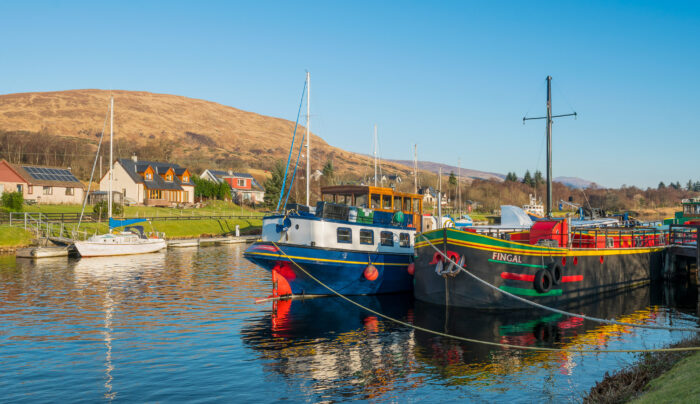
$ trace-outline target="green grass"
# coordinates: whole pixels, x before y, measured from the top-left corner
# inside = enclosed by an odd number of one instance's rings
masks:
[[[165,233],[166,239],[181,238],[196,238],[207,235],[216,236],[235,232],[236,225],[239,225],[240,234],[246,234],[263,225],[261,219],[240,219],[210,220],[206,220],[184,220],[180,221],[174,220],[161,221],[155,220],[150,223],[145,222],[137,224],[143,226],[146,232],[156,231]],[[80,225],[80,233],[86,231],[88,235],[104,233],[108,231],[108,225],[104,223],[85,223]],[[66,226],[67,233],[63,235],[70,235],[72,230],[76,229],[76,225],[68,224]]]
[[[31,245],[32,237],[31,233],[27,231],[22,228],[12,227],[6,226],[8,225],[0,226],[0,247],[19,247]]]
[[[646,386],[644,395],[632,402],[643,404],[695,402],[700,401],[700,351],[680,361],[670,370],[658,378],[653,380]]]
[[[218,201],[209,201],[205,207],[199,208],[178,209],[161,207],[137,206],[125,206],[125,217],[136,217],[189,216],[205,216],[228,215],[253,215],[262,217],[264,213],[245,207],[241,207],[230,202]],[[81,213],[82,205],[75,205],[64,204],[60,205],[24,205],[23,212],[57,213]],[[92,213],[92,205],[86,206],[86,214]]]

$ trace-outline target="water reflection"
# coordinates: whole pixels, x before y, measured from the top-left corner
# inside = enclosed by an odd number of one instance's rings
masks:
[[[3,402],[69,399],[91,401],[192,401],[202,398],[217,401],[338,401],[352,399],[399,401],[422,399],[432,402],[459,399],[466,401],[567,401],[589,388],[605,374],[635,360],[633,355],[578,355],[563,353],[529,352],[455,341],[419,332],[384,320],[334,297],[258,305],[254,299],[268,295],[271,287],[269,273],[242,259],[243,245],[172,250],[152,255],[113,258],[24,260],[0,256],[0,396]],[[684,334],[602,325],[549,314],[526,311],[502,313],[475,312],[413,302],[410,295],[352,297],[363,305],[410,323],[471,338],[522,345],[548,347],[639,348],[661,346],[679,340]],[[582,302],[574,311],[622,320],[689,325],[697,322],[697,287],[684,288],[642,288],[593,302]]]
[[[318,299],[275,302],[272,312],[242,331],[244,342],[260,353],[266,360],[266,370],[284,375],[289,378],[301,377],[313,382],[313,390],[341,394],[360,385],[365,398],[383,397],[396,389],[423,389],[435,383],[446,386],[485,386],[487,391],[473,395],[470,399],[487,399],[494,391],[522,398],[522,392],[550,398],[565,398],[569,394],[577,394],[580,385],[595,382],[595,378],[576,375],[585,355],[569,352],[529,351],[458,341],[387,322],[338,298]],[[576,349],[639,348],[665,344],[668,332],[654,333],[627,326],[607,325],[544,311],[525,310],[507,311],[485,311],[433,305],[413,300],[408,296],[363,296],[352,299],[372,309],[423,328],[477,340],[522,346]],[[631,323],[669,323],[669,311],[657,305],[669,301],[669,296],[679,296],[675,289],[639,287],[579,303],[566,309],[573,312]],[[643,335],[648,341],[627,343]],[[518,379],[519,386],[507,385],[513,378]],[[415,373],[423,376],[410,378],[404,376]],[[607,363],[605,357],[592,360]]]

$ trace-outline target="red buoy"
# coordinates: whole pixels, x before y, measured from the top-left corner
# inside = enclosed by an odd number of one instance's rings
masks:
[[[409,275],[413,276],[415,272],[415,264],[413,263],[409,263],[408,268],[407,266],[407,271]]]
[[[378,277],[378,272],[377,268],[373,265],[369,265],[365,268],[364,272],[364,276],[367,280],[372,281],[376,280]]]

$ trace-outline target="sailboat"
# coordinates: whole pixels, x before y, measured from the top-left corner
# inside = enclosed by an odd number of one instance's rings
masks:
[[[75,242],[75,246],[81,257],[91,257],[125,255],[150,253],[158,251],[166,247],[166,241],[161,237],[147,237],[144,233],[142,226],[130,226],[147,221],[143,219],[113,219],[112,214],[112,207],[113,197],[112,193],[113,171],[113,121],[114,99],[112,96],[110,102],[110,157],[108,203],[109,230],[106,234],[94,235],[87,240]],[[122,231],[115,232],[113,229],[125,227]]]

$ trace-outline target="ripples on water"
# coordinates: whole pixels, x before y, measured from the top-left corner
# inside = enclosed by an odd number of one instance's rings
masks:
[[[242,258],[243,245],[230,246],[182,249],[149,255],[111,258],[26,260],[0,256],[0,396],[3,401],[171,401],[335,401],[364,399],[374,401],[418,401],[433,402],[449,400],[529,402],[538,401],[577,401],[602,376],[636,360],[633,354],[580,354],[522,351],[449,340],[388,322],[334,297],[255,305],[254,299],[268,295],[271,286],[268,274]],[[659,348],[683,338],[684,333],[601,325],[547,313],[518,312],[486,313],[433,306],[411,300],[410,294],[374,297],[352,297],[362,304],[383,313],[423,327],[481,340],[531,346],[608,349]],[[697,324],[697,290],[694,286],[665,289],[641,288],[594,302],[584,302],[575,311],[623,321],[689,326]]]

